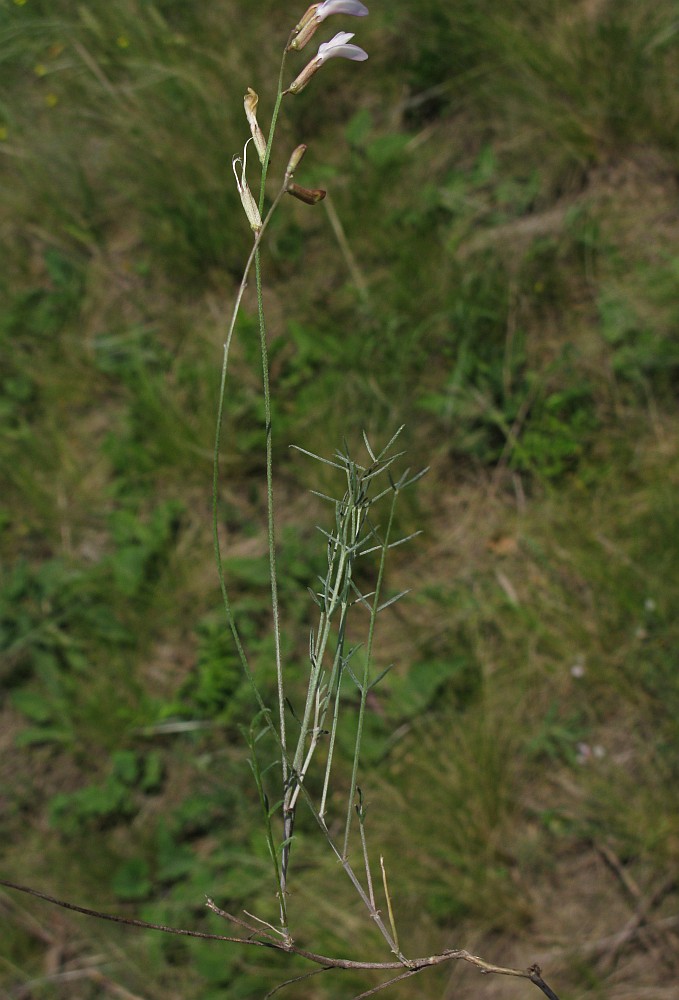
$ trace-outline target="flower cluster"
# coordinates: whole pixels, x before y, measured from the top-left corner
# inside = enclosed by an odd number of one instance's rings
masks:
[[[310,6],[292,31],[285,52],[298,51],[305,46],[326,18],[335,14],[345,14],[362,18],[368,14],[368,8],[358,0],[324,0]],[[286,94],[299,94],[321,66],[331,58],[340,57],[355,61],[365,61],[369,55],[357,45],[351,43],[354,33],[340,31],[329,41],[320,44],[316,55],[304,68],[285,91],[279,94],[279,99]],[[255,234],[259,234],[263,225],[259,209],[246,180],[246,144],[241,157],[234,156],[232,162],[238,190],[245,213]],[[245,112],[251,133],[251,140],[257,150],[260,161],[266,170],[268,144],[256,116],[258,96],[252,88],[248,88],[244,101]],[[293,182],[293,173],[307,146],[299,146],[292,155],[285,178],[285,191],[308,204],[315,204],[325,197],[326,191],[304,188]],[[240,177],[236,166],[240,164]]]
[[[339,13],[360,17],[365,16],[369,13],[367,8],[357,0],[324,0],[324,2],[312,4],[293,31],[286,51],[302,49],[314,34],[321,23],[329,16]],[[354,35],[348,32],[339,32],[328,42],[321,44],[316,55],[289,86],[285,93],[299,94],[316,71],[330,58],[341,57],[356,61],[365,61],[369,55],[357,45],[349,44]]]

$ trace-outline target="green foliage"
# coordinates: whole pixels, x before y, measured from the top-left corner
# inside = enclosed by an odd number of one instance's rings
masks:
[[[675,335],[677,319],[676,297],[674,291],[679,273],[679,258],[667,255],[658,262],[641,264],[626,286],[614,281],[603,290],[598,303],[603,337],[612,347],[612,366],[615,373],[642,391],[667,396],[675,391],[679,369],[679,352]]]
[[[463,657],[454,662],[439,661],[433,660],[415,664],[410,669],[401,683],[397,683],[392,674],[389,695],[389,711],[398,719],[418,717],[434,703],[446,685],[466,670],[467,664]]]
[[[46,372],[65,373],[74,360],[68,337],[69,328],[78,315],[85,289],[85,269],[81,254],[70,254],[47,245],[36,268],[40,277],[33,275],[17,288],[13,287],[17,266],[12,267],[0,281],[0,355],[4,359],[0,371],[0,459],[3,469],[4,491],[10,501],[19,498],[35,500],[35,473],[29,466],[31,460],[39,468],[54,468],[56,455],[55,441],[58,431],[52,424],[53,412],[61,406]]]
[[[127,901],[138,901],[148,897],[152,888],[152,882],[149,876],[149,866],[142,858],[134,858],[122,865],[116,872],[112,881],[112,888],[115,894],[119,899]]]
[[[158,755],[154,752],[142,757],[133,751],[123,750],[112,753],[109,773],[103,782],[83,787],[75,792],[55,795],[50,804],[50,820],[56,828],[66,833],[75,833],[80,827],[99,826],[126,821],[136,814],[141,806],[140,796],[158,791],[162,783],[162,765]],[[126,876],[119,872],[116,892],[120,890],[129,877],[130,867]],[[129,862],[133,870],[136,862]]]
[[[165,706],[164,714],[172,716],[178,714],[191,718],[208,719],[223,723],[238,721],[244,712],[251,709],[252,701],[250,690],[244,679],[240,662],[235,652],[231,635],[224,627],[223,617],[212,614],[199,623],[196,630],[198,640],[195,667],[180,689],[177,702]]]
[[[113,511],[110,517],[110,529],[115,551],[109,562],[113,585],[125,598],[143,600],[151,585],[156,583],[164,562],[178,534],[183,505],[177,502],[169,501],[155,508],[149,520],[141,520],[138,510],[123,508]]]
[[[454,451],[472,456],[487,465],[506,459],[511,467],[548,479],[556,479],[577,466],[597,425],[591,389],[571,363],[568,350],[544,373],[528,370],[519,338],[502,353],[496,349],[484,356],[468,337],[462,344],[451,375],[443,392],[431,393],[422,399],[422,407],[440,418],[451,435],[451,445]]]
[[[578,763],[578,743],[582,743],[587,733],[580,713],[573,713],[570,718],[563,718],[563,712],[559,710],[559,705],[555,703],[549,706],[541,721],[540,726],[532,735],[525,748],[525,752],[530,756],[538,759],[543,758],[550,761],[564,760],[571,764]]]
[[[70,742],[74,739],[73,699],[87,672],[93,650],[100,645],[127,650],[132,645],[131,636],[117,617],[102,602],[102,594],[95,575],[69,568],[59,560],[51,560],[34,569],[22,562],[17,565],[0,593],[0,642],[5,664],[3,684],[12,690],[11,703],[34,724],[19,735],[19,742],[23,744],[56,740]]]
[[[56,558],[33,567],[19,562],[0,592],[0,643],[6,667],[2,682],[12,690],[11,704],[32,723],[17,736],[20,745],[55,741],[74,743],[85,720],[96,730],[114,732],[120,724],[129,724],[130,716],[143,709],[141,701],[133,712],[129,703],[140,696],[138,686],[120,682],[125,675],[125,659],[138,642],[130,625],[130,615],[119,612],[120,603],[133,599],[139,611],[154,601],[170,543],[175,536],[181,507],[172,501],[158,507],[148,522],[141,519],[138,512],[120,509],[111,515],[112,550],[91,567],[78,568]],[[106,725],[102,725],[97,700],[106,694],[108,714]],[[92,666],[107,651],[107,671]]]
[[[492,0],[482,3],[465,0],[452,11],[431,0],[410,15],[405,44],[398,53],[415,92],[424,95],[411,111],[416,123],[442,113],[442,108],[463,108],[476,117],[478,130],[504,138],[511,130],[515,137],[516,152],[524,153],[533,141],[533,153],[547,157],[543,167],[580,163],[642,136],[676,147],[676,135],[672,139],[670,122],[676,122],[676,104],[671,95],[671,78],[678,62],[671,2],[656,3],[651,17],[632,1],[603,4],[592,17],[585,4],[576,5],[568,17],[554,0],[542,0],[529,8],[513,2],[499,6]]]

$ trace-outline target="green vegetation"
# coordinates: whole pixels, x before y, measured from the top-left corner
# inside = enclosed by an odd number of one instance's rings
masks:
[[[283,152],[308,141],[303,182],[329,188],[328,205],[283,204],[263,238],[279,523],[280,597],[293,710],[303,711],[314,588],[325,569],[329,507],[309,491],[334,494],[342,477],[289,446],[326,456],[385,444],[401,423],[408,466],[432,468],[399,504],[395,534],[424,533],[391,555],[388,592],[412,591],[380,617],[374,653],[376,674],[393,664],[367,700],[361,784],[369,842],[384,853],[401,944],[413,955],[462,946],[501,964],[540,964],[562,999],[668,997],[677,975],[679,712],[679,505],[678,344],[679,29],[674,0],[396,1],[372,4],[359,38],[371,59],[351,74],[330,63],[322,83],[283,103],[271,194],[286,168]],[[278,920],[260,801],[247,761],[257,708],[224,620],[212,550],[210,507],[213,441],[223,343],[250,242],[229,162],[247,136],[241,96],[256,85],[264,129],[275,93],[277,60],[297,11],[277,2],[0,0],[0,223],[5,249],[0,288],[0,833],[2,875],[77,903],[168,924],[230,934],[203,902]],[[279,955],[99,924],[3,889],[0,985],[8,996],[81,1000],[105,996],[253,1000],[306,967]],[[266,481],[256,298],[249,288],[235,334],[222,440],[219,522],[233,607],[262,689],[277,698],[266,557]],[[383,960],[389,957],[323,842],[301,814],[296,829],[299,882],[288,903],[295,940],[314,951]],[[532,987],[446,966],[417,978],[422,997],[524,997]],[[371,976],[331,972],[291,986],[288,995],[319,1000],[352,996],[377,984]],[[339,726],[333,766],[345,796],[351,780],[351,733]],[[384,996],[413,997],[407,981]]]

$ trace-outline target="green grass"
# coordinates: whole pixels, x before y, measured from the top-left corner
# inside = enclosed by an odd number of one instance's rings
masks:
[[[402,943],[413,954],[464,945],[492,960],[526,966],[538,958],[558,995],[620,999],[659,989],[678,972],[673,956],[661,972],[634,936],[623,959],[584,948],[620,931],[636,907],[597,852],[606,847],[648,900],[679,865],[677,619],[677,488],[679,479],[676,204],[679,44],[674,3],[456,3],[398,1],[373,7],[359,31],[370,62],[345,75],[337,62],[283,110],[276,179],[297,142],[310,143],[301,182],[328,188],[347,243],[342,245],[323,207],[284,204],[264,240],[277,476],[282,604],[293,694],[302,698],[314,580],[323,569],[326,509],[307,492],[334,488],[330,471],[289,449],[293,443],[323,455],[387,438],[402,422],[410,467],[433,466],[399,510],[397,533],[425,533],[392,556],[388,592],[414,588],[378,633],[377,669],[394,665],[371,696],[362,779],[370,847],[385,854]],[[6,250],[0,285],[0,767],[2,874],[80,903],[178,925],[224,931],[205,911],[204,897],[278,919],[243,733],[255,712],[221,617],[210,535],[211,454],[222,347],[249,240],[228,161],[247,136],[241,94],[257,88],[263,125],[275,91],[278,53],[295,15],[273,4],[5,2],[0,11],[0,225]],[[235,609],[265,690],[274,690],[266,576],[264,439],[255,298],[248,290],[235,338],[224,428],[219,516]],[[106,977],[143,997],[258,997],[303,966],[214,944],[138,934],[61,915],[68,945],[59,971],[83,970],[92,955],[105,955]],[[309,822],[299,820],[298,887],[289,902],[297,941],[319,951],[387,958]],[[0,895],[8,929],[0,955],[0,984],[9,992],[43,976],[56,915],[46,904]],[[421,996],[519,996],[470,971],[435,970],[417,980]],[[299,997],[345,997],[376,984],[374,978],[329,973],[290,987]],[[34,996],[85,1000],[106,988],[89,977],[32,986]],[[349,730],[338,735],[338,781],[351,780]],[[652,909],[652,919],[676,914],[676,889],[669,888]],[[393,997],[413,996],[408,983],[393,987]]]

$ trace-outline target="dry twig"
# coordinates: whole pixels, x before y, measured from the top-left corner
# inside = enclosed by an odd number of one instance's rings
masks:
[[[243,938],[172,927],[108,913],[81,906],[62,900],[36,889],[0,878],[0,885],[31,895],[66,909],[96,918],[165,933],[274,949],[299,957],[316,964],[327,970],[334,968],[371,971],[391,971],[400,970],[400,974],[380,986],[360,995],[365,998],[399,980],[416,974],[427,968],[437,966],[449,961],[461,960],[473,965],[483,974],[494,974],[526,979],[536,985],[549,1000],[560,1000],[543,979],[540,967],[534,964],[527,971],[494,965],[462,949],[447,949],[439,954],[401,961],[373,962],[325,956],[299,947],[289,940],[279,940],[255,925],[219,909],[210,899],[207,903],[208,907],[222,917],[249,931],[252,936]]]

